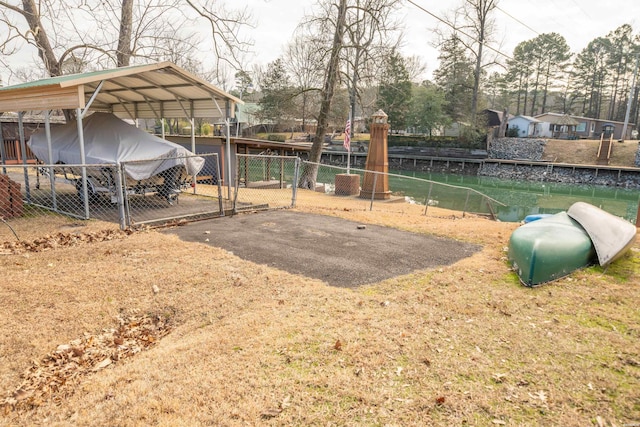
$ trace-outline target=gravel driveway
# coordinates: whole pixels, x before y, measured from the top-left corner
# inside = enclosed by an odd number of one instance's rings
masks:
[[[281,210],[277,210],[218,218],[168,229],[163,232],[178,235],[183,241],[200,242],[225,249],[246,260],[324,281],[333,286],[350,287],[378,282],[393,277],[419,270],[452,264],[480,250],[480,246],[428,235],[413,233],[369,224],[365,225],[340,218]]]

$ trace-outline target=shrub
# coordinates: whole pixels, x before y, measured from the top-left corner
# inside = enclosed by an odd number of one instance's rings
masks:
[[[267,140],[271,141],[280,142],[285,142],[286,139],[285,136],[284,136],[280,134],[268,134],[267,136]]]
[[[513,126],[515,127],[511,127],[507,130],[506,135],[508,137],[518,137],[519,135],[519,130],[518,126]]]

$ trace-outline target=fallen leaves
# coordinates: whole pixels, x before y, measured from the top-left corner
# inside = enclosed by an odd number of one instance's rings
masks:
[[[19,254],[27,252],[41,252],[67,246],[76,246],[81,244],[98,242],[124,238],[132,232],[113,229],[106,229],[93,232],[81,233],[64,233],[60,232],[56,234],[46,235],[40,238],[30,241],[11,241],[0,244],[0,255]]]
[[[283,401],[279,403],[277,407],[269,408],[261,413],[261,418],[265,419],[269,419],[277,417],[281,413],[292,404],[290,403],[291,395],[287,395],[283,400]]]
[[[74,340],[67,344],[62,344],[39,361],[35,361],[23,374],[23,383],[0,402],[0,407],[4,413],[17,409],[38,406],[48,400],[57,401],[74,393],[74,387],[83,377],[104,369],[121,360],[132,356],[151,346],[172,330],[173,322],[170,316],[154,314],[133,314],[118,317],[118,327],[104,330],[98,335],[86,334],[81,338]]]

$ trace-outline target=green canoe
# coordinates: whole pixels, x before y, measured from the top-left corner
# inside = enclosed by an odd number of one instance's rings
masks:
[[[595,251],[591,239],[581,225],[574,220],[565,212],[561,212],[552,216],[528,223],[517,228],[510,237],[508,258],[523,284],[527,286],[536,286],[563,277],[580,268],[587,266],[595,261]]]

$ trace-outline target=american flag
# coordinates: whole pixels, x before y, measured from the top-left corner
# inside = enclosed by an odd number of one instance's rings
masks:
[[[351,124],[350,120],[347,120],[345,128],[344,145],[343,143],[344,148],[348,151],[350,151],[351,131]]]

